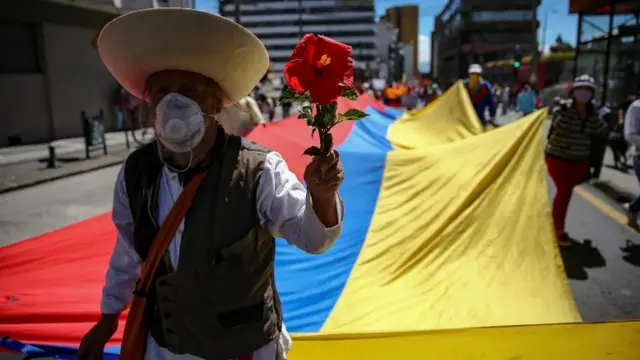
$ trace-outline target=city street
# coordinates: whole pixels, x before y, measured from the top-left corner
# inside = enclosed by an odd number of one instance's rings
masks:
[[[640,265],[638,249],[640,237],[624,224],[625,217],[621,206],[590,185],[582,185],[575,193],[568,216],[567,228],[570,235],[583,244],[563,253],[571,287],[576,301],[585,320],[596,321],[640,318],[640,304],[637,300],[640,295]],[[56,229],[108,211],[111,206],[113,184],[119,167],[114,166],[0,195],[0,228],[2,232],[0,247]],[[629,241],[637,244],[635,257],[626,255],[621,249]],[[501,123],[508,123],[518,116],[509,113],[508,118],[497,119]],[[552,194],[552,184],[548,193]]]

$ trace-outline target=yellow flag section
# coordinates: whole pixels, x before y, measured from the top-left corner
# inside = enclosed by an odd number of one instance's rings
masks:
[[[395,149],[419,149],[436,145],[464,139],[470,136],[481,134],[484,130],[476,114],[462,81],[458,81],[439,98],[435,102],[416,112],[402,117],[390,126],[387,137]]]
[[[640,360],[640,322],[610,322],[598,323],[518,326],[485,328],[384,333],[325,335],[295,335],[292,350],[287,358],[291,360],[468,360],[596,360],[608,359],[623,360]]]
[[[568,286],[553,234],[546,189],[543,156],[543,130],[544,112],[540,111],[502,128],[462,140],[415,150],[394,151],[388,155],[381,192],[368,236],[343,293],[319,335],[297,335],[289,360],[488,359],[640,359],[640,322],[582,323]]]
[[[367,237],[355,266],[342,294],[321,332],[351,332],[415,330],[574,322],[581,321],[566,280],[562,262],[557,249],[550,216],[543,158],[543,123],[546,115],[541,111],[499,129],[462,140],[417,150],[393,151],[388,155],[379,198]]]

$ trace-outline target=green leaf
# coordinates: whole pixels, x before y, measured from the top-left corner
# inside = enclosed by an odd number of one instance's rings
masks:
[[[356,100],[358,97],[358,95],[353,88],[346,85],[343,85],[343,90],[340,96],[351,100]]]
[[[311,136],[313,140],[314,133],[317,131],[317,128],[313,127],[315,128],[312,128]]]
[[[308,124],[313,122],[313,115],[311,112],[311,107],[309,106],[303,106],[299,111],[298,119],[306,119]]]
[[[286,87],[286,88],[282,93],[280,97],[279,102],[282,104],[289,104],[293,102],[296,96],[300,95],[299,94],[289,87]]]
[[[294,102],[301,102],[310,101],[310,97],[307,93],[303,93],[303,94],[298,93],[289,87],[287,87],[282,93],[279,100],[280,104],[290,104]]]
[[[327,132],[328,133],[321,134],[321,150],[323,155],[328,154],[331,150],[333,146],[333,139],[332,134]]]
[[[370,115],[358,109],[353,108],[355,109],[350,109],[345,112],[346,113],[340,114],[339,115],[339,119],[340,121],[349,120],[358,120],[366,117]]]
[[[323,112],[318,112],[313,118],[313,122],[312,126],[316,127],[319,129],[323,129],[327,128],[327,124],[325,122],[325,115],[327,115]]]
[[[329,128],[335,125],[336,119],[335,112],[324,112],[324,119],[323,121],[327,128]]]
[[[303,155],[317,156],[321,156],[322,154],[322,150],[319,148],[315,146],[311,146],[304,151]]]

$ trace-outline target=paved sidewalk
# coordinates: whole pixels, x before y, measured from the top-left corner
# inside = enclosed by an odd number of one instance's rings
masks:
[[[25,145],[0,148],[0,172],[3,167],[20,163],[35,161],[48,158],[48,143]],[[57,140],[50,144],[56,148],[56,156],[61,159],[85,158],[84,150],[85,145],[83,136]],[[107,148],[109,152],[113,149],[121,148],[126,146],[126,139],[124,131],[105,133]],[[129,142],[132,147],[137,146],[130,132],[129,135]],[[141,130],[136,131],[137,138],[141,139]],[[98,150],[92,153],[99,153]],[[149,134],[153,134],[150,130]]]
[[[593,186],[597,188],[613,199],[620,203],[626,203],[630,201],[640,194],[640,185],[636,177],[632,167],[632,160],[628,159],[628,169],[626,173],[613,168],[613,156],[611,150],[608,148],[605,154],[604,163],[599,181],[593,183]]]
[[[112,146],[107,155],[97,154],[89,160],[84,158],[84,149],[74,152],[67,153],[67,156],[81,159],[67,162],[59,162],[58,167],[53,169],[48,169],[46,161],[24,161],[0,167],[0,194],[71,176],[123,163],[126,157],[137,147],[133,146],[129,149],[124,146]]]

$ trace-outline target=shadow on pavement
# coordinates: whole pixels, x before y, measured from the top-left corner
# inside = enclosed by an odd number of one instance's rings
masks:
[[[86,158],[76,157],[56,157],[56,161],[63,163],[77,162],[80,161],[87,160]],[[38,159],[39,164],[40,163],[44,163],[48,162],[48,159],[46,158],[41,158],[43,159]]]
[[[628,203],[634,200],[635,196],[627,192],[617,188],[609,182],[605,181],[599,181],[592,184],[595,188],[599,190],[607,196],[612,199],[621,204]]]
[[[574,239],[571,239],[573,243],[571,246],[560,248],[561,255],[563,260],[567,277],[576,280],[586,280],[588,277],[587,268],[596,268],[606,266],[606,261],[597,247],[594,247],[591,240],[585,239],[582,243]]]
[[[620,165],[624,168],[617,167],[619,166],[605,164],[604,166],[612,170],[618,171],[625,174],[628,174],[630,169],[632,169],[632,167],[627,164],[624,164]]]
[[[640,266],[640,244],[633,243],[631,240],[627,240],[625,247],[622,247],[621,250],[623,253],[623,259],[629,263],[636,266]]]

